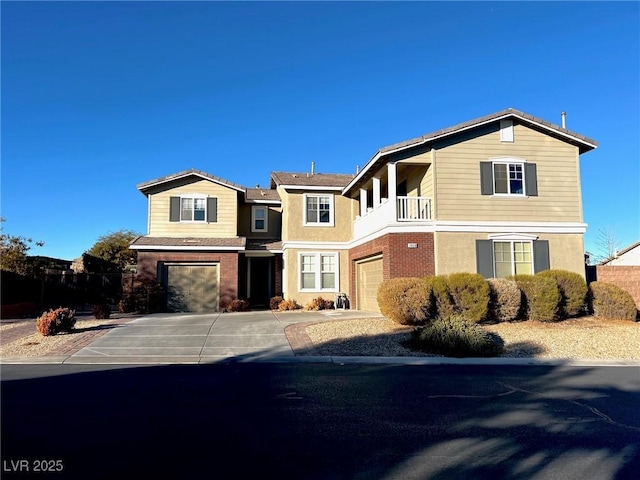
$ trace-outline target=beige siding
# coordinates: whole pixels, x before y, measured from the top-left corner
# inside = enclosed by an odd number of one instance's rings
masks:
[[[475,240],[487,240],[489,233],[457,233],[442,232],[434,234],[435,248],[436,274],[449,274],[459,272],[466,272],[477,273],[475,253],[476,249]],[[568,270],[585,275],[583,238],[581,234],[538,234],[539,240],[549,240],[550,268]]]
[[[348,292],[349,288],[349,256],[347,250],[340,250],[340,251],[321,249],[316,250],[312,249],[288,249],[283,253],[284,264],[286,269],[286,273],[284,282],[285,298],[291,300],[296,300],[299,304],[303,306],[308,303],[314,298],[321,297],[327,300],[335,300],[335,296],[336,292],[299,292],[299,285],[300,269],[299,260],[299,252],[327,253],[332,253],[337,252],[339,257],[339,280],[338,291],[343,292]]]
[[[328,194],[333,195],[334,207],[334,227],[314,226],[304,226],[304,195],[302,191],[285,191],[278,189],[282,200],[283,216],[282,241],[330,242],[345,242],[350,240],[352,235],[353,204],[355,200],[341,196],[339,191],[309,191],[310,194]]]
[[[149,195],[150,206],[149,211],[149,236],[180,237],[209,237],[224,238],[237,236],[237,229],[238,191],[206,180],[201,180]],[[201,194],[217,198],[217,222],[213,223],[201,222],[169,222],[170,197],[183,195],[187,194]]]
[[[251,232],[251,222],[252,204],[243,204],[239,206],[238,215],[238,235],[250,238],[275,238],[279,239],[281,234],[282,218],[282,208],[279,206],[270,206],[262,204],[256,204],[260,206],[268,206],[268,228],[267,232]]]
[[[501,142],[499,130],[494,132],[442,148],[436,152],[437,171],[436,186],[438,220],[497,221],[546,221],[581,222],[582,218],[577,148],[559,140],[521,125],[514,125],[514,143]],[[480,195],[480,162],[501,157],[513,157],[537,164],[538,197],[518,198]]]

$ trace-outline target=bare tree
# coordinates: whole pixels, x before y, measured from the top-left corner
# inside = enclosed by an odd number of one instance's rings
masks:
[[[595,259],[596,263],[600,263],[615,256],[621,247],[620,243],[617,238],[615,233],[611,227],[607,227],[603,229],[599,229],[596,245],[598,250],[595,255]]]

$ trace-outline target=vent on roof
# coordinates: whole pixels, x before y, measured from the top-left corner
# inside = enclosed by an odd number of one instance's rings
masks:
[[[561,112],[561,122],[562,128],[566,129],[566,112]]]

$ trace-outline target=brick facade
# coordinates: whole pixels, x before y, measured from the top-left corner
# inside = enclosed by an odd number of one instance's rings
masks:
[[[597,265],[597,280],[603,282],[614,284],[630,293],[636,303],[636,307],[640,310],[640,266],[623,266]]]
[[[350,275],[349,295],[352,307],[358,309],[356,297],[356,262],[371,257],[383,254],[383,279],[402,277],[421,277],[435,274],[434,239],[433,233],[396,233],[385,235],[349,250]],[[409,248],[408,244],[416,244],[418,248]]]
[[[239,256],[238,252],[151,252],[139,251],[138,256],[138,275],[143,278],[158,279],[158,262],[214,262],[219,263],[220,270],[219,275],[220,303],[219,307],[222,309],[232,300],[238,298]]]

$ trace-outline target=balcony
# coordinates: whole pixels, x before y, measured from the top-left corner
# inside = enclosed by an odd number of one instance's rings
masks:
[[[359,239],[389,226],[395,226],[408,227],[409,231],[411,226],[431,221],[431,197],[418,197],[398,196],[395,202],[383,199],[377,207],[368,209],[365,215],[357,217],[354,223],[354,238]]]

